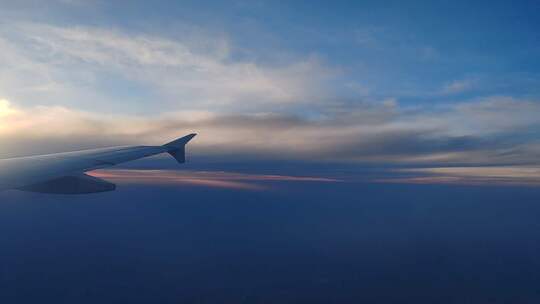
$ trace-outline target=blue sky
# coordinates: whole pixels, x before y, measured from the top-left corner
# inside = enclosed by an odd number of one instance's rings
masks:
[[[280,3],[273,1],[141,1],[72,1],[33,2],[2,2],[0,36],[3,55],[0,59],[0,140],[6,143],[0,152],[4,156],[116,144],[161,143],[185,132],[201,133],[193,148],[199,154],[256,155],[262,158],[384,163],[497,165],[537,163],[540,146],[540,79],[538,3],[533,1],[453,1],[410,1],[406,2],[350,1],[321,2],[315,1],[295,1]]]
[[[538,94],[537,85],[539,36],[536,30],[539,22],[534,14],[539,4],[533,1],[513,3],[507,1],[465,2],[449,3],[440,1],[428,3],[422,1],[403,4],[398,1],[381,3],[377,1],[336,1],[330,8],[323,2],[312,1],[304,2],[299,1],[280,4],[270,1],[201,2],[197,1],[160,1],[150,4],[144,2],[121,3],[67,1],[53,6],[43,16],[43,7],[32,5],[37,11],[28,13],[28,6],[14,14],[17,19],[43,20],[44,23],[62,26],[85,26],[120,30],[135,35],[143,33],[181,41],[188,31],[207,31],[208,36],[216,35],[228,41],[232,49],[227,61],[252,61],[262,65],[286,64],[306,56],[316,56],[329,67],[339,69],[343,74],[335,82],[336,95],[349,98],[359,97],[357,91],[338,86],[344,81],[366,89],[371,97],[388,97],[405,99],[410,102],[429,102],[432,94],[447,92],[463,93],[461,98],[491,94],[526,96]],[[118,92],[113,85],[104,89]]]
[[[81,19],[72,15],[62,22],[66,24],[81,24],[118,27],[133,32],[141,31],[155,33],[173,38],[183,35],[182,27],[191,26],[225,35],[231,42],[233,48],[230,60],[252,60],[264,66],[283,63],[306,56],[317,56],[326,64],[343,72],[336,84],[336,94],[353,99],[359,93],[339,86],[339,82],[357,83],[372,91],[370,96],[400,98],[413,102],[415,97],[427,102],[426,97],[441,91],[465,93],[461,98],[491,94],[510,94],[520,96],[531,96],[539,91],[527,81],[538,76],[538,58],[539,38],[536,30],[539,22],[535,15],[538,5],[535,1],[512,3],[506,1],[464,2],[450,3],[441,1],[428,3],[411,1],[407,5],[399,1],[381,3],[377,1],[336,1],[330,8],[325,2],[309,1],[280,4],[270,1],[240,1],[229,3],[163,1],[156,4],[143,3],[126,6],[121,3],[96,5],[95,10]],[[91,18],[96,11],[100,12],[101,20]]]

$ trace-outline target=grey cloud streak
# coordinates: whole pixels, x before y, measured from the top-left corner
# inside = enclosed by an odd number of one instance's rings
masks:
[[[194,154],[219,156],[244,157],[255,159],[276,159],[341,162],[371,162],[393,164],[460,164],[483,165],[514,164],[536,164],[540,159],[540,135],[534,132],[523,132],[529,128],[534,129],[540,116],[540,107],[531,101],[502,98],[494,98],[489,100],[473,101],[466,104],[458,104],[451,108],[414,112],[395,104],[391,105],[358,107],[355,111],[343,116],[334,110],[323,112],[316,118],[270,113],[228,115],[210,112],[181,112],[151,117],[107,115],[77,111],[59,107],[44,107],[18,108],[12,105],[5,109],[0,130],[1,156],[20,154],[54,152],[99,146],[134,144],[159,144],[184,133],[197,132],[201,135],[189,146]],[[370,116],[378,118],[365,120],[356,118]],[[524,120],[522,113],[529,115]]]

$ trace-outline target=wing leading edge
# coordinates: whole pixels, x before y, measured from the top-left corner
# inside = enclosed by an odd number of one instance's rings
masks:
[[[28,157],[17,158],[0,160],[0,190],[13,189],[30,192],[64,194],[81,194],[111,191],[115,190],[116,186],[110,182],[84,174],[89,171],[112,166],[122,163],[164,153],[168,153],[180,163],[185,163],[185,146],[197,134],[190,134],[161,146],[141,146],[108,148]]]

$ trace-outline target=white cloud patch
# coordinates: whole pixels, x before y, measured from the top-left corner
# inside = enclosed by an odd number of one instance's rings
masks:
[[[474,89],[478,82],[478,79],[469,78],[467,79],[455,80],[444,85],[442,89],[442,94],[446,95],[450,95],[463,93],[471,90]]]
[[[69,105],[89,107],[94,103],[132,106],[129,100],[114,100],[115,96],[122,95],[130,96],[129,92],[122,92],[131,86],[137,89],[143,88],[144,92],[159,100],[159,104],[169,109],[203,109],[210,106],[238,110],[252,110],[256,107],[305,102],[320,98],[326,91],[325,81],[334,77],[339,71],[325,66],[316,56],[309,56],[276,66],[260,64],[253,60],[237,60],[232,46],[225,35],[187,29],[176,37],[162,37],[149,34],[127,33],[118,30],[86,27],[60,27],[43,24],[17,23],[0,29],[0,47],[4,55],[0,59],[0,89],[3,95],[35,104],[49,104],[63,99]],[[107,86],[106,77],[120,83],[107,94],[103,92]],[[138,110],[146,110],[154,106],[149,102],[143,102]]]

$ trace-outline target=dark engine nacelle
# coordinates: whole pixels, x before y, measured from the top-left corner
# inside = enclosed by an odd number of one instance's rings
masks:
[[[45,182],[19,188],[22,191],[55,194],[83,194],[113,191],[116,189],[116,185],[114,184],[98,178],[84,174],[79,174],[81,175],[65,176]]]

